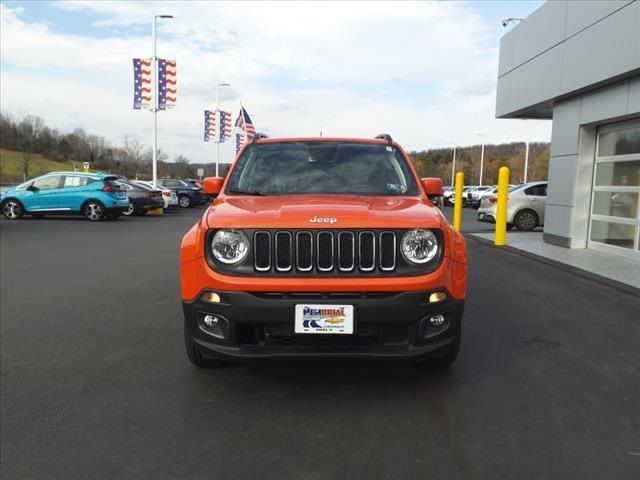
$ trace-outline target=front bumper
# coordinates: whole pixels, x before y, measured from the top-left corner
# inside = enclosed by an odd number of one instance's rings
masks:
[[[333,294],[236,292],[217,291],[221,298],[221,303],[213,304],[198,300],[183,303],[186,328],[203,355],[218,358],[295,358],[320,357],[324,358],[361,357],[393,357],[420,358],[445,347],[451,343],[460,330],[460,324],[464,308],[464,302],[449,299],[440,303],[428,304],[429,292],[357,293],[337,293]],[[295,304],[309,304],[354,305],[354,333],[350,335],[294,334]],[[228,338],[223,340],[206,333],[202,320],[207,313],[222,316],[229,321]],[[445,315],[447,327],[438,329],[430,326],[427,318],[435,314]]]
[[[490,223],[495,223],[495,217],[493,212],[478,212],[477,215],[477,221],[481,222]]]

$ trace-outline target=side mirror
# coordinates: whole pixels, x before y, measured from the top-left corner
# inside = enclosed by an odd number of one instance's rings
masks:
[[[203,181],[203,189],[206,194],[217,195],[221,190],[224,182],[224,178],[220,177],[206,177]]]
[[[421,183],[424,191],[426,195],[430,197],[434,196],[443,196],[443,184],[440,178],[429,177],[427,178],[422,178]]]
[[[32,182],[26,187],[26,191],[27,190],[34,192],[32,191],[37,191],[40,190],[36,187],[35,187],[33,182]]]

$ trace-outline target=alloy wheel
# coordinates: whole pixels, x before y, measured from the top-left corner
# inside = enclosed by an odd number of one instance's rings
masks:
[[[16,219],[20,217],[21,213],[21,207],[17,202],[13,201],[7,201],[3,206],[3,212],[6,218],[11,219]]]
[[[517,227],[522,230],[532,230],[537,225],[537,220],[534,214],[530,212],[526,211],[518,214]]]
[[[180,195],[179,202],[180,206],[184,208],[185,208],[189,207],[191,202],[190,201],[189,197],[185,195],[181,196]]]
[[[85,209],[87,218],[92,221],[96,221],[101,219],[103,215],[102,208],[99,204],[92,202],[87,205]]]
[[[123,212],[123,215],[129,216],[133,214],[135,210],[135,206],[134,206],[133,202],[129,201],[129,205],[126,211]]]

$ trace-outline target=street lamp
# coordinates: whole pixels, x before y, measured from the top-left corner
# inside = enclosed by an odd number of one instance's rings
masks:
[[[156,53],[157,47],[156,37],[157,23],[157,19],[160,18],[164,19],[175,18],[171,15],[160,15],[156,14],[153,19],[152,28],[152,103],[152,109],[154,120],[153,137],[154,135],[152,154],[153,154],[152,165],[152,176],[153,188],[156,188],[157,182],[157,121],[158,101],[157,68],[157,57]]]
[[[526,141],[525,155],[524,174],[524,183],[527,183],[528,163],[529,157],[529,141]]]
[[[503,27],[507,27],[510,23],[514,23],[518,22],[519,23],[524,20],[523,18],[509,17],[503,17],[501,20],[501,22]]]
[[[216,111],[218,116],[219,130],[218,138],[216,139],[217,147],[216,168],[215,172],[215,176],[218,177],[219,175],[219,170],[220,148],[220,137],[223,131],[222,130],[223,126],[221,121],[220,108],[220,87],[228,87],[232,85],[229,83],[222,83],[218,81],[217,86]]]
[[[482,140],[481,151],[480,171],[479,182],[479,186],[483,186],[483,165],[484,159],[485,145],[484,136],[488,132],[484,131],[486,132],[476,132],[475,131],[476,135],[480,136]]]

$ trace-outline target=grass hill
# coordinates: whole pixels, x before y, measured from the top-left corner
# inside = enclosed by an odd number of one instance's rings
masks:
[[[15,184],[23,181],[23,163],[21,152],[5,149],[0,149],[0,184]],[[34,154],[29,165],[29,177],[34,177],[52,171],[73,171],[73,161],[63,162],[59,162],[48,159],[39,154]]]

